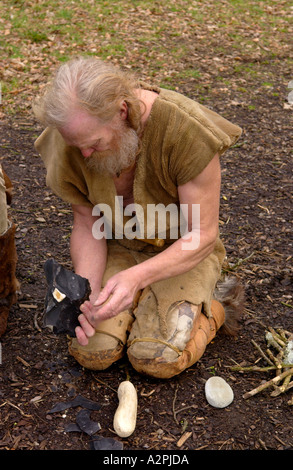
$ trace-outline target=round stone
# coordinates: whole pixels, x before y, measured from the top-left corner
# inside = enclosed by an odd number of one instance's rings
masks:
[[[231,404],[234,398],[234,394],[232,389],[228,383],[222,378],[218,376],[213,376],[206,381],[205,388],[205,395],[208,402],[211,406],[218,408],[222,408],[226,407]]]

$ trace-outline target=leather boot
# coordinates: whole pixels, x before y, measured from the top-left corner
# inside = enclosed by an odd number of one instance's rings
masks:
[[[89,338],[89,342],[87,346],[81,346],[75,338],[69,340],[69,353],[85,368],[93,370],[104,370],[117,361],[124,355],[128,332],[134,319],[129,311],[125,311],[112,318],[104,321],[100,323],[99,327],[96,331],[95,335]]]
[[[0,337],[3,335],[7,327],[7,321],[10,309],[10,307],[17,301],[17,291],[20,287],[15,275],[17,259],[15,240],[15,233],[16,225],[8,221],[9,227],[0,237]]]

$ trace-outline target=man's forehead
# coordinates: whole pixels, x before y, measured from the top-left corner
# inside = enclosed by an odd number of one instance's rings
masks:
[[[102,126],[103,124],[102,120],[96,116],[91,115],[91,114],[84,110],[76,109],[74,109],[71,113],[69,119],[68,117],[67,124],[63,127],[70,128],[85,126],[85,128],[95,128],[98,126]]]
[[[103,130],[103,126],[98,118],[95,117],[83,112],[74,112],[70,117],[66,125],[62,126],[59,130],[63,137],[67,140],[69,140],[73,143],[80,143],[81,141],[85,144],[93,143],[99,138]]]

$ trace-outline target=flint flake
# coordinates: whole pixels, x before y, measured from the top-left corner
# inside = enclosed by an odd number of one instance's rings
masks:
[[[53,329],[54,334],[67,334],[72,337],[76,337],[75,328],[79,325],[78,318],[81,312],[79,308],[82,303],[89,298],[91,291],[90,285],[88,280],[66,269],[52,258],[45,262],[44,269],[48,287],[45,302],[45,310],[43,320],[44,326]]]
[[[77,395],[73,400],[66,402],[60,402],[55,405],[49,412],[49,414],[50,414],[63,411],[70,408],[82,407],[92,411],[96,410],[96,411],[100,409],[101,405],[80,395]]]

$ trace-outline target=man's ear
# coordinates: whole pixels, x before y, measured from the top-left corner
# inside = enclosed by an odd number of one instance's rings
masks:
[[[128,107],[126,102],[124,101],[123,100],[120,106],[120,115],[123,120],[126,120],[128,116]]]

